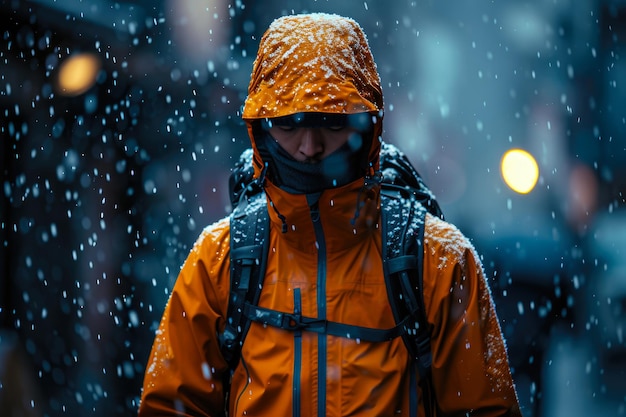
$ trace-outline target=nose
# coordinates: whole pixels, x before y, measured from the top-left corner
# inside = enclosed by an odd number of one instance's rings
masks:
[[[324,151],[324,145],[323,138],[318,129],[312,128],[303,129],[299,147],[299,151],[302,156],[308,159],[319,159],[323,155]]]

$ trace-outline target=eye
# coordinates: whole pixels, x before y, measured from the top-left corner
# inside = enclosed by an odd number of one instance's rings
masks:
[[[327,127],[327,129],[334,132],[338,132],[344,130],[345,128],[345,126],[337,125],[339,126],[331,126]]]
[[[290,132],[294,130],[295,128],[294,126],[288,125],[276,125],[276,124],[273,126],[285,132]]]

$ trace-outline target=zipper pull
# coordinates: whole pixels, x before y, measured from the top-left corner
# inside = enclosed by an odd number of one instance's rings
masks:
[[[307,194],[306,195],[307,202],[309,206],[311,218],[314,223],[318,222],[320,218],[319,207],[319,199],[321,195],[321,191],[317,193]]]

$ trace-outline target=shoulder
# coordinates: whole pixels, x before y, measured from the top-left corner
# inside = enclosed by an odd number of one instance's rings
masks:
[[[227,298],[228,290],[230,245],[229,218],[224,218],[204,228],[191,249],[182,267],[174,288],[174,292],[178,297],[189,298],[199,297],[203,294],[218,294]],[[221,297],[215,297],[218,301]]]
[[[488,312],[490,304],[490,294],[481,260],[469,239],[454,225],[434,216],[427,215],[425,223],[424,244],[423,278],[424,298],[429,322],[442,324],[450,319],[459,320],[472,305],[479,304],[486,307],[481,311]],[[446,310],[451,314],[446,316]]]
[[[230,239],[230,224],[229,217],[225,217],[205,227],[196,240],[191,249],[190,257],[203,257],[207,255],[216,253],[215,249],[222,246],[229,247]]]
[[[424,243],[425,257],[438,255],[439,267],[444,268],[450,264],[464,264],[469,257],[474,262],[478,262],[478,256],[474,247],[470,241],[455,225],[430,214],[427,214],[425,220]]]

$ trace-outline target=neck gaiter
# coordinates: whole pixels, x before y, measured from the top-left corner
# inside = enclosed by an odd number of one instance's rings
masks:
[[[282,148],[266,130],[259,129],[255,137],[257,147],[264,162],[268,162],[268,175],[277,186],[291,193],[298,194],[307,194],[320,192],[324,190],[339,187],[365,176],[368,164],[367,157],[370,146],[367,137],[372,135],[356,133],[340,148],[320,161],[313,163],[297,161]]]

